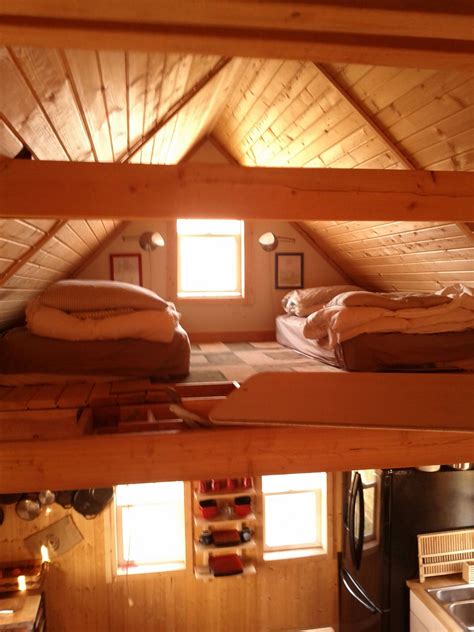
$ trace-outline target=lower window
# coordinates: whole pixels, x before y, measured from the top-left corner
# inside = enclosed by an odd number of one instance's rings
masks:
[[[182,481],[117,486],[115,490],[116,520],[116,571],[118,575],[179,570],[184,569],[186,565],[185,502],[184,485]]]
[[[295,474],[267,476],[262,476],[262,488],[264,519],[264,559],[279,559],[304,556],[325,552],[327,543],[327,475],[323,473]]]

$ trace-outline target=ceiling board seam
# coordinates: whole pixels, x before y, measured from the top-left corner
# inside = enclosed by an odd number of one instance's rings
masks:
[[[49,115],[44,107],[40,98],[29,79],[22,66],[11,47],[5,47],[12,61],[38,106],[46,120],[54,136],[55,136],[69,161],[71,157],[56,128],[49,116]]]
[[[88,267],[92,261],[103,252],[108,246],[112,244],[115,239],[122,234],[126,227],[130,225],[130,221],[122,221],[114,228],[88,256],[82,259],[82,261],[70,272],[69,277],[74,278],[78,276],[82,271]]]
[[[68,222],[65,227],[65,228],[76,236],[86,247],[86,248],[91,249],[91,247],[89,243],[77,232],[72,227],[69,222]]]
[[[167,164],[170,150],[174,136],[175,136],[177,123],[180,117],[183,113],[186,108],[187,102],[180,110],[172,119],[171,125],[172,127],[171,133],[168,133],[168,139],[164,140],[167,146],[163,153],[163,161]],[[186,86],[189,79],[193,61],[191,60],[187,65],[187,69],[186,80],[184,84],[185,95],[188,91],[193,89],[193,85],[189,90],[186,90]],[[177,81],[180,74],[178,70],[176,77],[176,81]],[[197,91],[196,94],[200,91],[201,93],[203,88]],[[176,82],[175,83],[175,90],[176,88]]]
[[[68,243],[62,239],[56,234],[51,238],[52,241],[56,241],[62,245],[64,247],[69,250],[76,255],[80,257],[82,256],[80,252],[78,251]]]
[[[41,234],[45,234],[47,231],[36,226],[21,218],[16,218],[14,221],[32,230]]]
[[[368,241],[375,239],[380,239],[404,235],[420,233],[429,230],[441,229],[444,227],[452,226],[454,222],[445,222],[441,223],[435,223],[435,225],[426,226],[421,228],[402,230],[395,233],[379,234],[366,237],[357,238],[353,240],[342,241],[338,241],[337,236],[333,241],[341,245],[343,244],[358,243]],[[354,231],[350,231],[351,236],[353,232],[358,232],[366,230],[372,230],[372,227],[364,229],[358,229]],[[404,221],[399,223],[405,223]],[[345,235],[349,233],[344,233]]]
[[[110,121],[110,115],[106,95],[106,91],[100,59],[99,51],[95,50],[95,58],[100,81],[100,89],[104,107],[107,125],[109,140],[111,149],[111,153],[114,161],[116,160],[113,141],[112,137],[112,133]]]
[[[125,51],[125,75],[126,97],[126,101],[127,123],[127,149],[130,150],[130,105],[129,82],[130,79],[129,74],[129,51]]]
[[[185,105],[209,83],[213,77],[223,70],[231,60],[231,58],[221,58],[209,72],[205,75],[185,94],[176,102],[174,103],[164,115],[147,133],[144,137],[134,144],[131,150],[122,155],[118,160],[119,163],[129,162],[132,157],[174,117]]]
[[[0,287],[2,287],[8,279],[12,277],[26,263],[28,263],[32,256],[39,252],[42,248],[49,240],[55,234],[66,224],[66,220],[58,220],[49,231],[34,244],[23,256],[16,260],[14,262],[10,267],[0,275]]]
[[[58,55],[62,62],[66,77],[70,84],[75,103],[85,132],[88,138],[95,161],[98,162],[98,157],[91,131],[88,125],[86,116],[82,104],[77,87],[74,80],[73,74],[68,61],[64,50],[58,50]]]
[[[34,159],[38,160],[38,156],[21,135],[20,135],[16,129],[7,118],[4,114],[0,112],[0,119],[6,126],[9,130],[16,138],[32,155]]]

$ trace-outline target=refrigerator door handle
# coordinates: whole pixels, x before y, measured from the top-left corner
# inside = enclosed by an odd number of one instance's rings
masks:
[[[381,610],[364,594],[362,589],[352,577],[345,569],[341,569],[341,579],[346,589],[358,602],[372,613],[375,614],[382,614],[382,610]]]
[[[365,522],[365,515],[364,498],[362,478],[359,472],[355,472],[351,488],[349,508],[349,542],[352,560],[356,568],[359,569],[361,564],[364,540]],[[357,501],[359,498],[359,513],[358,536],[356,543],[355,522],[355,516]]]

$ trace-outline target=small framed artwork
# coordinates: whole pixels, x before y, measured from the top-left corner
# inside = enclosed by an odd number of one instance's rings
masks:
[[[304,253],[275,253],[275,289],[296,289],[303,288],[304,284]]]
[[[111,280],[129,283],[142,286],[142,270],[141,253],[121,253],[119,254],[110,254],[110,276]]]

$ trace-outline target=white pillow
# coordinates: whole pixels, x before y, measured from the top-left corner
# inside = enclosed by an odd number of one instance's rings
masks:
[[[288,313],[303,317],[315,312],[322,308],[327,303],[339,294],[351,291],[360,291],[362,288],[352,285],[333,285],[331,286],[324,286],[294,290],[288,293],[283,297],[282,302],[283,309]]]
[[[69,312],[126,308],[131,308],[141,310],[164,310],[168,306],[167,302],[152,291],[136,285],[122,282],[99,280],[63,280],[50,285],[39,297],[41,305]]]

